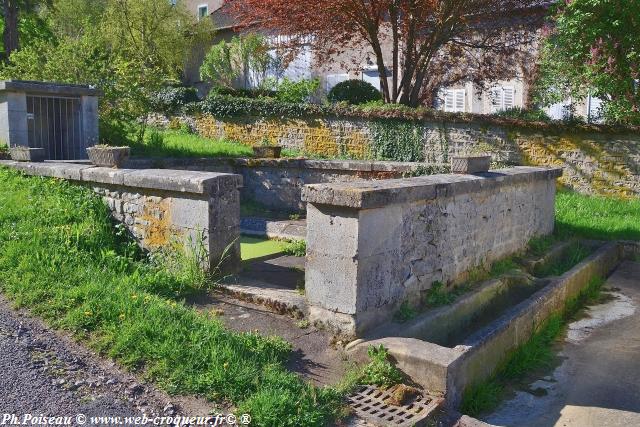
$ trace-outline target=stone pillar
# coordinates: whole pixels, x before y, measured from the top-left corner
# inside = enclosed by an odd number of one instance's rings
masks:
[[[99,144],[99,121],[98,100],[98,96],[85,96],[87,95],[81,97],[82,125],[82,129],[84,137],[84,146],[85,150],[81,154],[82,158],[89,158],[86,152],[86,148]]]
[[[5,144],[9,146],[28,146],[28,132],[27,111],[26,94],[21,92],[4,91],[0,93],[0,144]]]

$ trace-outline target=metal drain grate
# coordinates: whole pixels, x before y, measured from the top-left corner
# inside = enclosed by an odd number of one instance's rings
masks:
[[[371,423],[378,426],[394,426],[398,427],[413,426],[424,420],[442,403],[443,399],[435,397],[420,395],[413,398],[410,403],[403,406],[394,406],[385,402],[392,397],[395,387],[385,390],[381,390],[371,386],[364,386],[347,398],[351,407],[358,416]]]

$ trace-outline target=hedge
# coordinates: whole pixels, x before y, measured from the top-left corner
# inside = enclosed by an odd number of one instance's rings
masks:
[[[465,113],[450,113],[424,107],[414,108],[395,104],[381,105],[377,104],[371,105],[352,106],[344,104],[315,104],[307,103],[297,104],[281,102],[272,98],[241,98],[224,95],[213,95],[200,102],[190,103],[181,111],[185,114],[209,114],[217,118],[241,117],[246,116],[271,117],[284,119],[291,118],[314,118],[329,117],[349,119],[384,120],[394,120],[414,122],[434,121],[452,123],[470,123],[489,126],[507,126],[551,131],[625,133],[640,131],[640,127],[566,123],[558,121],[545,122],[520,119],[500,116]]]

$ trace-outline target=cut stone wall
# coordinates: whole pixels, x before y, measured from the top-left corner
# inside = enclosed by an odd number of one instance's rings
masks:
[[[604,126],[571,126],[559,124],[535,124],[525,125],[507,124],[508,120],[490,118],[445,121],[347,118],[325,117],[291,118],[248,117],[219,119],[204,115],[195,119],[197,132],[206,137],[217,138],[221,137],[251,145],[265,138],[284,147],[327,156],[345,156],[358,159],[370,159],[374,148],[383,146],[392,151],[407,145],[416,145],[415,150],[422,153],[422,160],[434,166],[448,165],[451,155],[491,154],[494,161],[507,165],[562,166],[565,172],[559,183],[583,193],[628,197],[640,195],[640,132],[636,129],[613,128]]]
[[[389,319],[403,303],[417,305],[436,281],[449,285],[466,280],[467,272],[523,250],[532,238],[552,234],[554,226],[556,179],[562,175],[561,169],[516,167],[475,175],[436,175],[396,180],[306,186],[302,199],[308,203],[307,234],[306,294],[311,306],[311,319],[323,321],[342,334],[353,336]]]
[[[242,197],[246,200],[253,200],[265,206],[276,209],[295,212],[305,212],[306,204],[301,200],[302,190],[308,184],[348,182],[371,179],[375,180],[397,178],[421,172],[425,173],[431,170],[429,164],[419,163],[326,160],[284,159],[219,159],[211,158],[209,159],[133,159],[128,162],[127,167],[134,168],[162,168],[199,171],[208,171],[240,174],[243,178]]]
[[[152,251],[167,249],[176,250],[186,250],[197,256],[203,267],[210,269],[220,268],[223,273],[237,272],[240,265],[240,226],[239,189],[242,184],[241,176],[229,174],[150,169],[144,170],[113,169],[66,163],[22,163],[0,160],[0,165],[11,167],[28,174],[72,180],[88,186],[103,197],[115,219],[123,223],[143,248]]]

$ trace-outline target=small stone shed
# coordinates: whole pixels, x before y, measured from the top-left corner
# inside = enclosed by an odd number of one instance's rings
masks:
[[[102,92],[89,86],[29,81],[8,80],[0,82],[0,144],[5,144],[11,147],[20,146],[45,149],[47,159],[58,160],[78,160],[87,158],[86,148],[95,145],[99,140],[98,121],[98,98]]]

